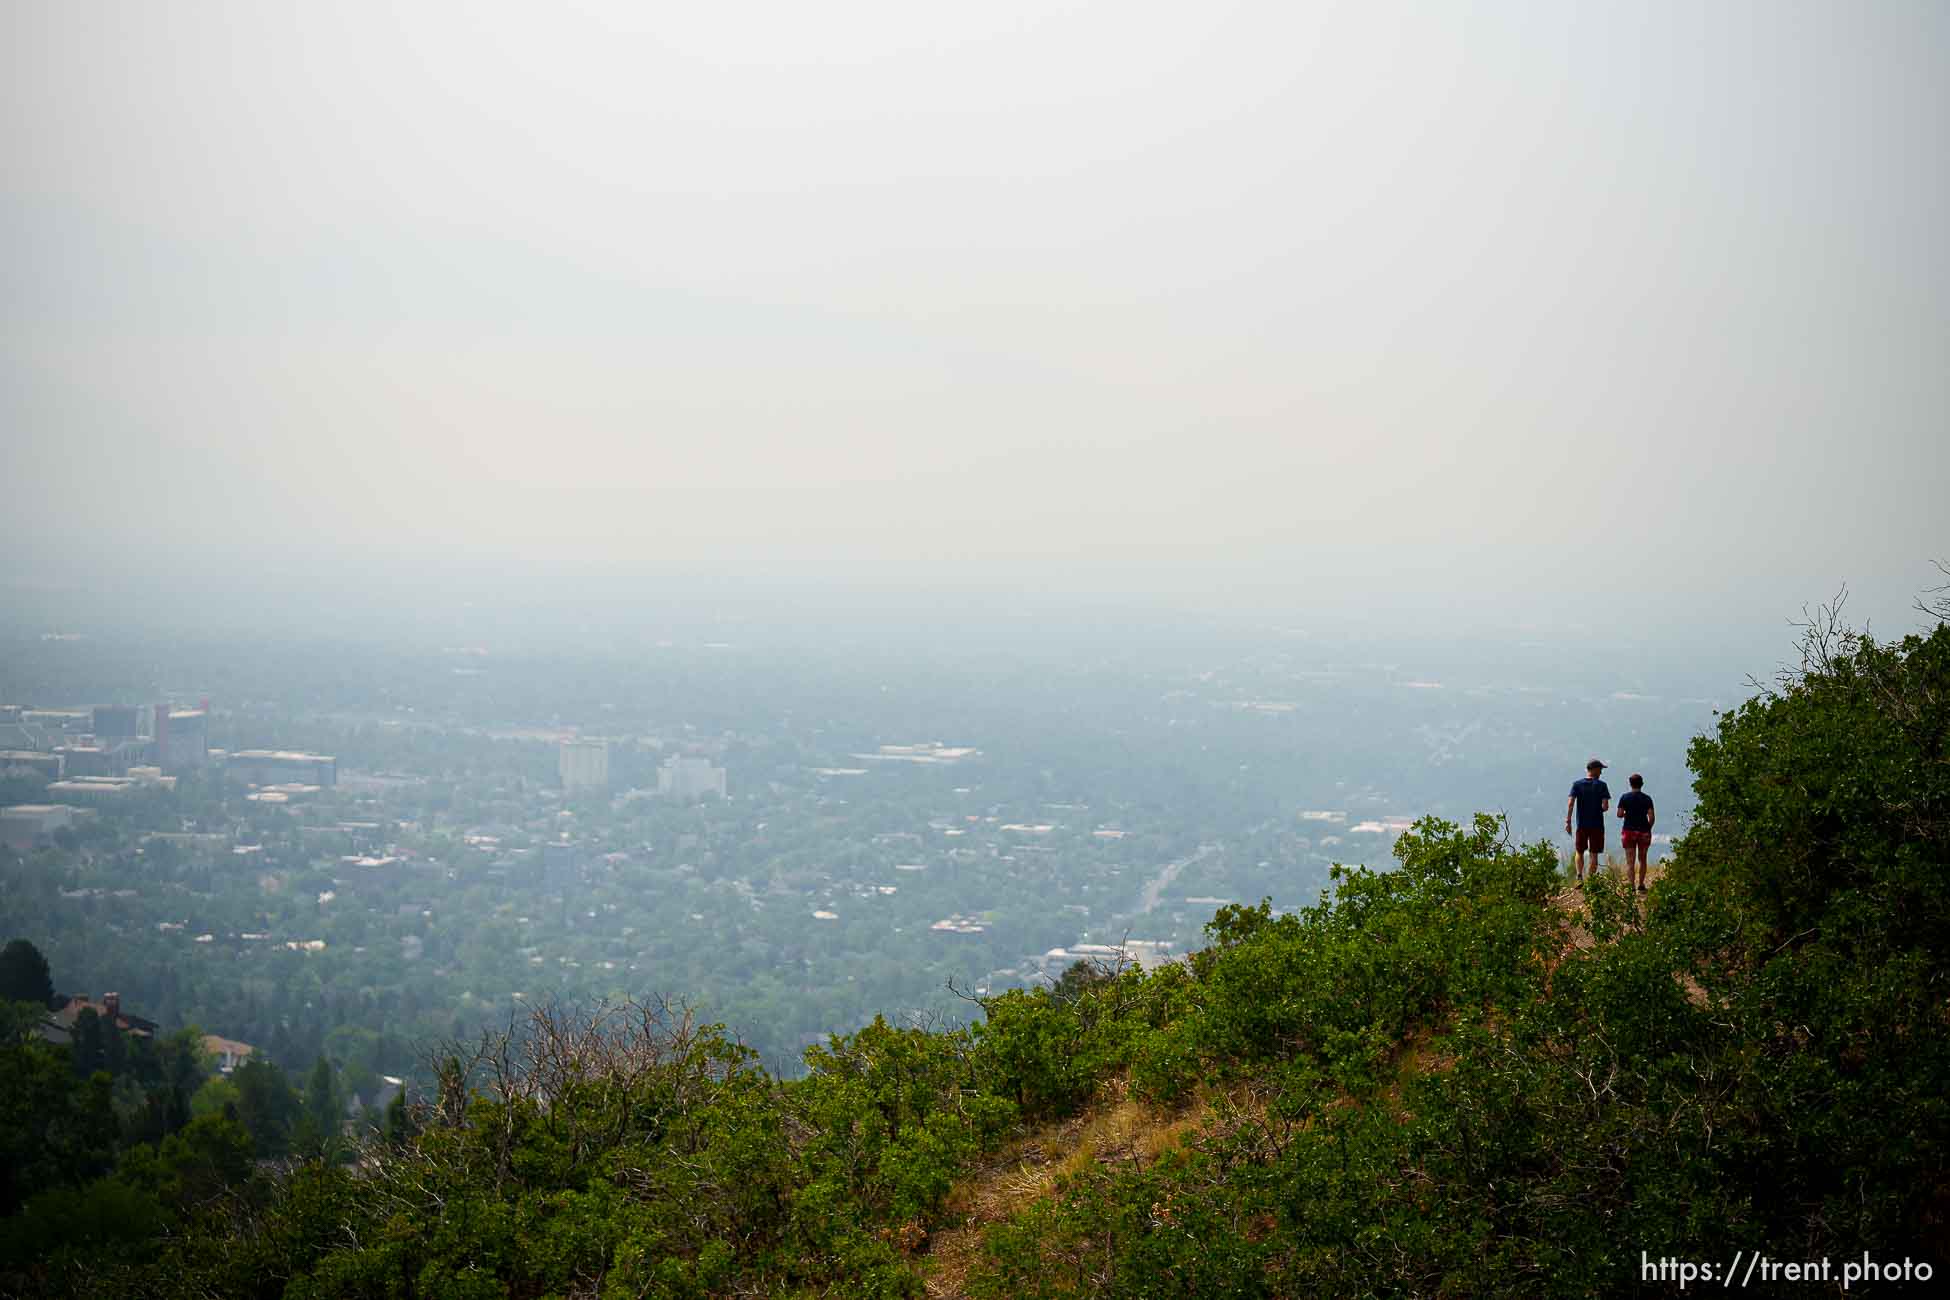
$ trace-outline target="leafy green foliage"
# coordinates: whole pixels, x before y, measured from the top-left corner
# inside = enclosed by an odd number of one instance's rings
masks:
[[[111,1102],[112,1082],[100,1071],[84,1080],[76,1080],[64,1054],[31,1039],[0,1046],[0,1113],[0,1214],[16,1213],[24,1199],[37,1189],[84,1181],[107,1171],[113,1163],[118,1131]]]

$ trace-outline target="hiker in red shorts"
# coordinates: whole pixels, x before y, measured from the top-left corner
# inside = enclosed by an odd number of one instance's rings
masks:
[[[1606,765],[1594,757],[1587,765],[1587,777],[1572,784],[1567,805],[1565,828],[1567,834],[1573,833],[1572,818],[1575,811],[1577,822],[1574,843],[1574,858],[1577,881],[1581,883],[1586,877],[1584,853],[1589,849],[1591,874],[1595,876],[1604,850],[1605,830],[1604,816],[1610,807],[1610,791],[1600,774]]]
[[[1629,779],[1631,790],[1619,800],[1617,813],[1623,820],[1621,839],[1624,848],[1628,880],[1632,878],[1634,864],[1636,860],[1636,885],[1639,893],[1646,893],[1647,856],[1656,815],[1653,800],[1642,791],[1643,777],[1634,773]]]

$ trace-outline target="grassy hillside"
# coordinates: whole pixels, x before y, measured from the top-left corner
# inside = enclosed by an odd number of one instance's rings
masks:
[[[1148,973],[1075,971],[1055,988],[983,998],[978,1025],[928,1030],[876,1024],[812,1053],[808,1078],[775,1080],[728,1037],[667,1007],[538,1012],[530,1023],[451,1054],[440,1089],[349,1165],[318,1161],[251,1170],[194,1152],[29,1198],[5,1237],[13,1289],[82,1294],[361,1296],[923,1295],[1016,1296],[1578,1295],[1672,1291],[1642,1276],[1642,1253],[1723,1265],[1741,1251],[1788,1259],[1946,1259],[1950,1141],[1950,627],[1922,638],[1815,645],[1809,670],[1750,700],[1691,749],[1699,814],[1644,904],[1614,875],[1568,890],[1553,846],[1509,844],[1498,821],[1424,822],[1398,842],[1396,870],[1345,870],[1321,904],[1295,914],[1228,906],[1191,963]]]

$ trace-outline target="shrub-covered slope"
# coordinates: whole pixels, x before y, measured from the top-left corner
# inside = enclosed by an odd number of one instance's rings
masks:
[[[1192,962],[1151,972],[1075,972],[1054,988],[985,998],[979,1025],[933,1031],[876,1024],[813,1052],[807,1078],[775,1080],[718,1030],[642,1008],[540,1013],[516,1032],[453,1055],[440,1090],[352,1164],[240,1165],[165,1185],[138,1165],[82,1187],[48,1190],[71,1215],[134,1202],[114,1225],[53,1245],[16,1231],[6,1241],[14,1289],[188,1296],[1097,1295],[1590,1295],[1669,1289],[1641,1279],[1641,1253],[1720,1261],[1753,1249],[1784,1258],[1944,1257],[1950,1139],[1950,628],[1890,646],[1852,640],[1796,679],[1749,702],[1693,747],[1698,819],[1646,905],[1611,878],[1567,892],[1551,846],[1507,844],[1496,821],[1421,824],[1397,844],[1397,870],[1343,872],[1331,897],[1300,913],[1227,907]],[[1169,1139],[1127,1143],[1123,1157],[1070,1159],[974,1216],[973,1182],[1030,1153],[1030,1139],[1138,1107]]]

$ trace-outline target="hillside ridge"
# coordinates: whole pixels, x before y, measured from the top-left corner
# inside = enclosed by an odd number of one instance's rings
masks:
[[[1297,911],[1233,904],[1215,912],[1202,950],[1153,970],[1072,968],[1050,986],[981,996],[981,1020],[965,1026],[869,1025],[807,1051],[805,1077],[778,1079],[727,1032],[670,1005],[540,1006],[506,1032],[439,1049],[437,1094],[405,1105],[353,1153],[254,1163],[246,1116],[205,1115],[110,1166],[63,1163],[114,1100],[37,1043],[10,1038],[4,1067],[40,1090],[4,1124],[24,1202],[0,1236],[0,1285],[20,1295],[582,1297],[780,1295],[1029,1297],[1611,1295],[1662,1289],[1642,1275],[1644,1257],[1725,1261],[1737,1253],[1941,1265],[1950,1229],[1950,627],[1887,646],[1859,638],[1732,712],[1690,749],[1698,812],[1644,901],[1612,870],[1568,888],[1555,845],[1511,843],[1501,819],[1421,820],[1397,839],[1392,869],[1336,868],[1332,891]]]

